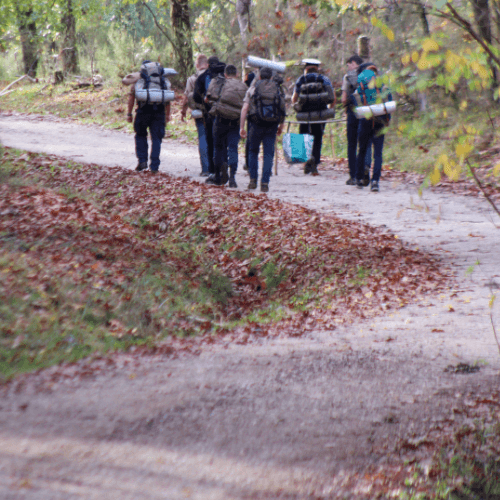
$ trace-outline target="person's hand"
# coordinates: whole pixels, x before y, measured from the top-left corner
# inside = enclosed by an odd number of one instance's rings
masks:
[[[277,133],[278,136],[282,134],[283,133],[284,125],[282,124],[280,124],[278,128]]]
[[[127,122],[132,123],[133,119],[133,118],[132,114],[128,114],[127,117]]]
[[[241,128],[240,131],[240,138],[245,139],[247,136],[247,131],[243,128]]]
[[[182,111],[181,114],[181,121],[184,122],[185,122],[186,114],[186,112]],[[168,119],[167,121],[169,121]]]

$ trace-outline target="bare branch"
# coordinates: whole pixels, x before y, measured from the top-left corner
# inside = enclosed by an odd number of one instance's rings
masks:
[[[155,24],[160,31],[167,39],[171,44],[174,50],[177,54],[178,55],[180,55],[178,49],[168,33],[162,28],[157,19],[154,13],[147,3],[143,2],[142,1],[142,5],[143,5],[148,9],[152,16],[154,20]]]
[[[499,216],[500,216],[500,210],[485,190],[475,171],[475,168],[471,166],[469,161],[467,159],[466,161],[467,165],[477,185],[485,197],[488,202]]]

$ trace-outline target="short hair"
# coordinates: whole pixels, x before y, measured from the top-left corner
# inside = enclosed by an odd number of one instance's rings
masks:
[[[347,59],[346,64],[353,62],[354,62],[358,65],[359,65],[363,63],[363,60],[359,55],[355,54],[353,55]]]
[[[234,65],[230,64],[225,67],[225,75],[230,76],[236,76],[237,74],[237,69]]]
[[[208,63],[208,59],[207,56],[203,54],[199,54],[196,58],[195,64],[196,66],[209,64]]]
[[[211,66],[219,63],[219,58],[216,56],[212,56],[208,58],[208,64]]]
[[[319,66],[317,65],[307,65],[304,70],[306,74],[313,73],[314,73],[318,72],[319,68]]]
[[[269,80],[272,76],[272,71],[270,68],[264,67],[259,70],[260,79],[265,79]]]

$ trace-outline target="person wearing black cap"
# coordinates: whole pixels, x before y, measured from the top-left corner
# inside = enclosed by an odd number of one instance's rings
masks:
[[[319,68],[321,61],[314,59],[305,59],[301,62],[305,65],[304,73],[296,82],[294,92],[292,96],[292,104],[298,102],[301,89],[303,85],[315,82],[322,83],[324,88],[332,97],[332,102],[330,106],[334,107],[335,103],[335,99],[333,86],[330,80],[326,76],[319,73]],[[314,136],[312,152],[312,158],[306,164],[305,173],[312,173],[317,172],[317,166],[321,160],[322,139],[325,127],[324,123],[309,124],[304,123],[299,126],[299,134],[310,134]],[[319,111],[327,109],[328,104],[322,102],[318,108],[318,104],[312,109],[303,108],[303,111]]]
[[[204,106],[203,115],[205,126],[207,145],[210,176],[204,181],[208,184],[215,184],[214,148],[213,127],[213,118],[209,113],[211,108],[211,104],[207,102],[205,98],[211,81],[218,75],[224,75],[225,64],[220,62],[217,56],[212,56],[208,58],[208,68],[203,73],[199,75],[195,82],[193,98],[195,102]]]

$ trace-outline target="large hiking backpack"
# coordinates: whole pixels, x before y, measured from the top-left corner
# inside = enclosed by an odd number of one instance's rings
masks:
[[[334,103],[334,91],[332,86],[325,84],[322,76],[318,74],[310,74],[306,76],[306,80],[300,87],[300,91],[298,100],[294,106],[295,111],[299,112],[304,111],[320,111],[326,109],[328,104]],[[307,81],[313,79],[312,81]]]
[[[159,63],[146,61],[141,65],[140,76],[139,80],[135,84],[135,96],[141,108],[147,104],[164,104],[173,100],[175,96],[174,92],[170,89],[171,85],[165,75],[164,69]]]
[[[280,84],[273,79],[260,80],[256,83],[252,101],[252,111],[250,115],[256,120],[261,122],[272,123],[282,122],[286,114],[285,94]]]
[[[359,73],[358,78],[358,87],[356,91],[352,96],[356,105],[356,115],[360,118],[370,118],[377,122],[388,126],[390,119],[390,113],[396,108],[396,103],[392,99],[392,95],[381,86],[376,85],[377,68],[372,64]]]
[[[247,91],[247,87],[245,83],[238,79],[234,78],[226,78],[220,90],[218,99],[213,106],[210,113],[223,118],[231,120],[237,120],[240,118],[241,110],[243,106],[243,101]]]

